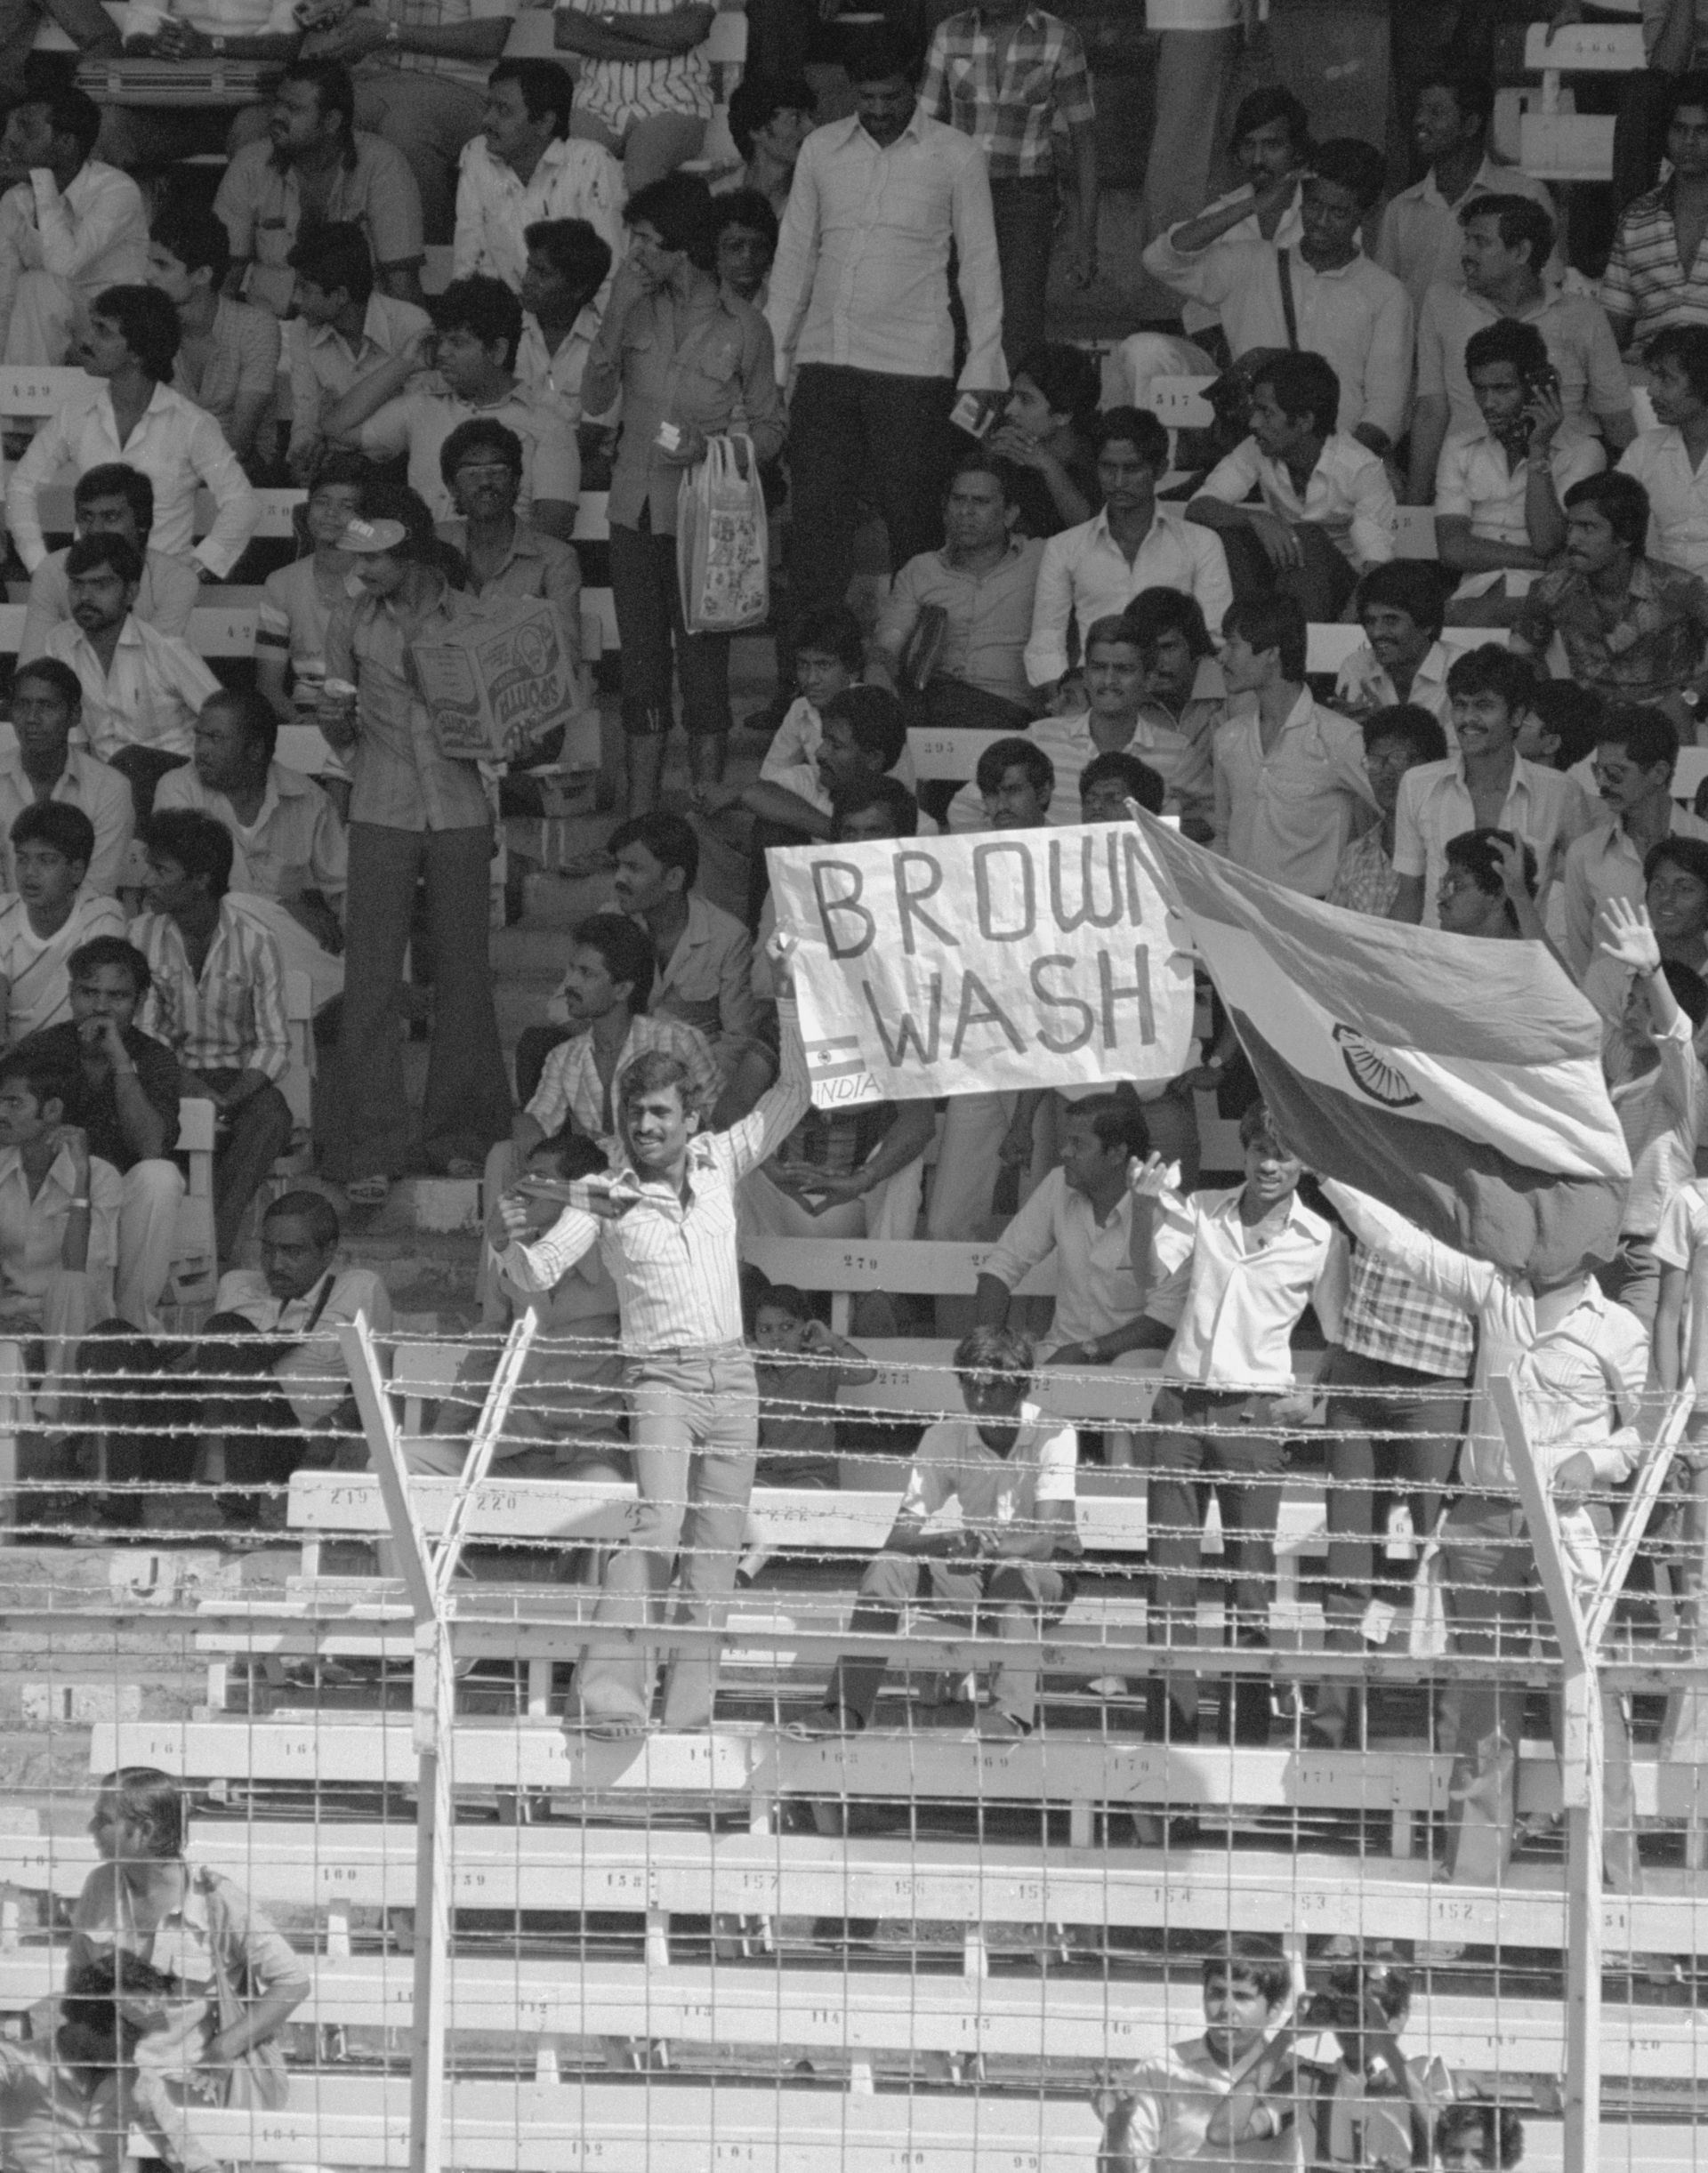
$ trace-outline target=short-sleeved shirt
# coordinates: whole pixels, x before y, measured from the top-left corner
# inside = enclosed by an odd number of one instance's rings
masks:
[[[292,391],[291,441],[297,446],[324,436],[321,420],[324,411],[343,398],[358,382],[403,352],[418,334],[430,327],[432,321],[424,309],[375,292],[370,295],[364,315],[363,329],[353,346],[334,325],[311,326],[301,315],[288,319],[284,327],[284,356]]]
[[[574,547],[520,520],[515,523],[508,555],[497,572],[471,592],[481,598],[538,599],[553,606],[570,656],[579,657],[581,576],[578,559]],[[438,535],[466,557],[467,521],[458,519],[438,524]]]
[[[576,56],[576,109],[602,122],[619,138],[633,122],[666,112],[710,118],[713,107],[710,65],[702,46],[647,60],[600,60],[580,55]],[[624,12],[646,17],[673,13],[678,0],[625,0]],[[601,12],[599,0],[559,0],[594,16]]]
[[[231,1981],[253,1987],[252,1996],[307,1980],[303,1963],[265,1912],[233,1882],[211,1870],[191,1870],[181,1906],[167,1911],[150,1934],[137,1931],[122,1879],[116,1865],[102,1862],[89,1874],[73,1911],[67,1975],[85,1963],[122,1950],[179,1977],[187,1991],[203,1995],[214,1985],[216,1952]]]
[[[550,1139],[569,1121],[588,1138],[608,1140],[616,1133],[616,1114],[611,1103],[616,1083],[628,1066],[643,1054],[657,1051],[679,1059],[689,1072],[689,1093],[704,1123],[709,1118],[720,1090],[720,1073],[707,1040],[698,1029],[675,1018],[642,1014],[632,1018],[608,1089],[600,1079],[594,1058],[591,1031],[578,1033],[552,1049],[545,1059],[537,1089],[526,1111]]]
[[[899,1513],[930,1525],[957,1501],[963,1526],[994,1535],[1035,1522],[1040,1503],[1076,1499],[1076,1435],[1072,1426],[1062,1426],[1030,1401],[1020,1405],[1019,1431],[1007,1455],[998,1455],[983,1442],[978,1422],[969,1415],[939,1420],[926,1429],[916,1446]]]
[[[901,567],[880,610],[874,638],[875,647],[895,663],[925,607],[937,606],[947,615],[936,675],[966,683],[1030,711],[1035,706],[1025,664],[1043,544],[1016,540],[995,567],[978,574],[955,565],[947,549],[918,554]]]
[[[269,140],[246,145],[231,158],[216,192],[214,207],[227,226],[234,258],[251,262],[243,287],[246,299],[282,317],[289,308],[296,278],[286,261],[307,213],[311,223],[359,223],[365,230],[375,264],[384,270],[399,269],[423,260],[423,218],[418,186],[405,155],[394,143],[367,131],[355,131],[350,156],[334,168],[328,182],[305,206],[300,175],[294,162],[282,164]]]
[[[338,575],[330,584],[323,584],[312,554],[266,576],[257,617],[257,654],[286,655],[294,677],[294,698],[299,706],[313,707],[326,674],[326,648],[332,614],[339,604],[356,601],[352,575]]]
[[[296,1335],[304,1338],[270,1368],[301,1423],[310,1428],[334,1410],[343,1396],[346,1373],[337,1328],[364,1316],[375,1334],[388,1334],[393,1321],[387,1286],[372,1269],[336,1266],[300,1297],[281,1300],[270,1292],[260,1270],[235,1269],[222,1276],[215,1293],[215,1310],[241,1314],[258,1332],[285,1339]]]
[[[157,813],[180,808],[212,815],[230,833],[235,847],[230,890],[286,901],[317,890],[336,912],[341,905],[348,882],[348,852],[344,827],[330,798],[315,779],[275,761],[270,764],[261,803],[253,822],[244,824],[228,796],[205,786],[192,763],[173,771],[162,780],[154,802]]]
[[[1431,284],[1463,286],[1462,214],[1476,198],[1491,194],[1521,196],[1539,204],[1553,218],[1554,205],[1547,187],[1515,167],[1486,157],[1462,196],[1450,205],[1441,194],[1433,167],[1423,178],[1392,198],[1383,213],[1373,255],[1374,260],[1405,285],[1415,308],[1420,310]]]
[[[124,1174],[139,1159],[126,1143],[112,1074],[95,1083],[83,1069],[83,1049],[75,1023],[68,1020],[41,1034],[34,1045],[58,1060],[68,1080],[77,1083],[66,1102],[66,1122],[85,1129],[90,1153]],[[121,1029],[124,1046],[136,1069],[141,1091],[165,1124],[161,1154],[170,1153],[177,1139],[182,1083],[177,1059],[166,1045],[133,1026]]]
[[[143,572],[132,615],[165,635],[186,638],[190,616],[200,594],[201,584],[193,566],[150,549],[145,553]],[[55,625],[70,621],[69,578],[65,570],[69,546],[50,552],[32,575],[19,656],[20,664],[44,654],[48,635]]]
[[[1529,543],[1526,509],[1528,469],[1522,456],[1510,463],[1505,449],[1486,428],[1479,435],[1452,436],[1445,442],[1438,463],[1434,511],[1438,517],[1469,518],[1475,538],[1523,547]],[[1557,499],[1563,501],[1565,491],[1606,467],[1606,455],[1599,439],[1561,432],[1550,447],[1549,467]]]
[[[1401,778],[1396,817],[1394,865],[1400,877],[1423,879],[1422,925],[1439,927],[1438,886],[1446,866],[1446,847],[1452,839],[1476,827],[1478,819],[1464,777],[1462,756],[1454,754],[1444,761],[1416,765]],[[1593,820],[1593,813],[1580,786],[1568,776],[1517,754],[1497,825],[1514,834],[1535,853],[1540,889],[1558,875],[1568,847]]]
[[[1333,1224],[1293,1198],[1282,1222],[1259,1251],[1246,1249],[1240,1211],[1243,1187],[1161,1195],[1153,1226],[1152,1263],[1170,1276],[1186,1270],[1186,1298],[1163,1369],[1170,1380],[1217,1389],[1285,1390],[1293,1380],[1289,1338],[1308,1305],[1315,1305],[1325,1336],[1337,1340],[1350,1265],[1347,1241]]]
[[[32,927],[23,897],[11,896],[0,908],[0,970],[9,984],[6,1033],[12,1043],[68,1018],[69,996],[68,961],[73,953],[97,936],[125,936],[125,915],[117,898],[95,893],[86,882],[78,889],[67,921],[52,936],[40,937]]]
[[[1353,841],[1342,854],[1325,902],[1341,908],[1381,917],[1386,916],[1398,892],[1399,880],[1383,841],[1380,825]]]
[[[580,495],[580,463],[575,433],[557,408],[519,382],[502,402],[478,406],[443,390],[415,388],[386,402],[359,427],[360,450],[376,459],[407,455],[407,479],[439,521],[454,518],[456,509],[439,467],[440,449],[458,424],[475,418],[495,421],[514,431],[523,443],[523,474],[515,510],[519,518],[526,520],[535,501],[574,503]]]
[[[1696,1384],[1699,1396],[1708,1388],[1708,1185],[1694,1179],[1680,1186],[1666,1205],[1652,1249],[1661,1265],[1688,1271],[1689,1306],[1689,1343],[1685,1377]]]
[[[1599,293],[1608,317],[1633,324],[1635,338],[1643,342],[1661,329],[1685,324],[1708,324],[1708,253],[1699,249],[1688,271],[1681,264],[1672,202],[1672,181],[1631,200],[1621,215]]]
[[[1543,574],[1525,598],[1513,628],[1513,640],[1537,656],[1544,656],[1556,632],[1564,647],[1572,678],[1616,701],[1642,704],[1685,688],[1701,671],[1708,641],[1708,587],[1701,578],[1681,568],[1643,558],[1633,561],[1629,591],[1613,626],[1607,626],[1586,577],[1567,567]]]
[[[95,832],[95,847],[84,879],[89,889],[105,896],[117,894],[133,831],[133,803],[130,784],[124,775],[83,748],[68,746],[64,766],[47,795],[48,801],[76,807],[88,817]],[[26,809],[36,802],[36,791],[23,767],[21,753],[15,748],[0,759],[0,876],[6,889],[15,889],[15,858],[10,837],[12,824]]]
[[[1090,126],[1095,117],[1092,89],[1083,40],[1073,26],[1040,8],[1029,7],[1019,23],[988,27],[976,6],[937,24],[919,93],[924,111],[969,134],[984,152],[992,180],[1047,177],[1056,171],[1058,133]]]
[[[1568,430],[1579,436],[1591,432],[1591,417],[1623,417],[1631,413],[1631,390],[1607,315],[1592,297],[1564,289],[1551,290],[1514,320],[1531,325],[1541,335],[1560,379],[1560,397]],[[1474,434],[1483,428],[1483,419],[1473,398],[1464,359],[1465,344],[1475,333],[1500,320],[1504,313],[1493,302],[1466,289],[1438,283],[1430,289],[1419,318],[1417,345],[1417,396],[1446,398],[1449,405],[1449,431]]]
[[[1311,897],[1325,897],[1348,843],[1374,819],[1360,729],[1349,720],[1316,704],[1306,688],[1267,753],[1263,750],[1260,721],[1255,708],[1229,720],[1214,736],[1216,847],[1240,865]]]
[[[1708,580],[1708,455],[1700,465],[1693,465],[1681,431],[1672,426],[1642,431],[1624,450],[1617,463],[1618,471],[1634,477],[1649,495],[1650,519],[1646,549],[1649,558]]]
[[[1163,779],[1165,812],[1210,816],[1213,804],[1213,739],[1228,712],[1225,698],[1187,703],[1178,721],[1159,705],[1141,704],[1121,751],[1145,763]],[[1050,714],[1027,726],[1020,735],[1047,754],[1054,771],[1054,784],[1047,815],[1050,825],[1072,825],[1080,822],[1080,790],[1084,772],[1099,753],[1088,712],[1067,716]],[[982,796],[974,782],[962,787],[949,805],[948,827],[953,833],[985,828]],[[1204,663],[1220,678],[1214,658]]]

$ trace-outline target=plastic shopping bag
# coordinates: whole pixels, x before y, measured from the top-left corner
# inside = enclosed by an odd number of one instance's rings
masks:
[[[769,611],[769,539],[766,510],[752,440],[745,436],[711,438],[705,460],[683,477],[679,495],[677,545],[678,571],[684,622],[689,632],[729,633],[762,624]]]

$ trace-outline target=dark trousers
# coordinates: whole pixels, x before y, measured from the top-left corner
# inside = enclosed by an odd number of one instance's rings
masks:
[[[936,1602],[955,1619],[971,1618],[976,1627],[1014,1640],[1031,1640],[1060,1617],[1072,1596],[1072,1583],[1063,1570],[1051,1563],[1018,1559],[1004,1562],[963,1563],[884,1553],[873,1561],[864,1575],[850,1629],[862,1634],[893,1636],[902,1606],[916,1598]],[[882,1656],[840,1658],[834,1671],[826,1703],[833,1710],[840,1706],[862,1729],[870,1722],[888,1663]],[[1029,1727],[1036,1718],[1039,1678],[1035,1667],[998,1662],[990,1688],[994,1706]]]
[[[668,731],[673,717],[673,663],[681,688],[684,728],[689,735],[721,735],[732,728],[729,693],[729,636],[689,633],[684,624],[677,571],[676,537],[652,534],[649,524],[634,527],[612,526],[609,544],[609,563],[621,655],[622,720],[624,731],[637,736]]]
[[[275,1163],[290,1145],[294,1124],[290,1108],[278,1089],[269,1084],[252,1095],[229,1116],[218,1103],[214,1183],[216,1248],[220,1260],[229,1262],[233,1256],[243,1216]],[[222,1092],[235,1085],[242,1074],[235,1067],[186,1074],[186,1088],[192,1092],[198,1080]]]
[[[898,570],[914,557],[939,546],[942,535],[942,503],[956,435],[947,421],[954,393],[948,378],[906,377],[819,363],[802,366],[791,405],[789,458],[793,509],[789,537],[790,608],[793,616],[844,600],[852,569],[854,539],[861,501],[875,504],[886,525],[891,567]]]
[[[1277,570],[1253,531],[1244,528],[1221,532],[1236,600],[1281,593],[1294,598],[1313,624],[1338,621],[1358,580],[1358,572],[1319,525],[1301,521],[1293,528],[1301,548],[1302,564]]]
[[[154,795],[162,778],[172,771],[185,765],[189,758],[143,745],[125,745],[109,757],[109,766],[121,773],[131,785],[136,830],[139,833],[152,816]]]
[[[324,1174],[339,1181],[368,1175],[400,1176],[409,1164],[410,1115],[405,1085],[397,1002],[419,878],[424,876],[427,929],[433,973],[435,1018],[421,1127],[429,1163],[442,1169],[454,1157],[477,1162],[509,1130],[512,1109],[499,1039],[487,946],[490,845],[487,825],[417,832],[357,821],[350,828],[346,977],[340,1039],[331,1091],[323,1099]]]
[[[996,179],[989,184],[1002,284],[1003,352],[1011,375],[1046,338],[1046,290],[1059,198],[1054,177]]]

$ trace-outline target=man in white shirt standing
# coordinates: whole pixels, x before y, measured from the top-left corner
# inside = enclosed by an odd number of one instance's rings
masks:
[[[1692,324],[1671,326],[1656,334],[1643,352],[1658,428],[1640,432],[1619,458],[1618,468],[1642,484],[1649,495],[1650,517],[1647,556],[1708,578],[1708,325]]]
[[[1098,478],[1105,505],[1092,519],[1051,537],[1043,545],[1025,662],[1033,686],[1054,685],[1068,670],[1068,630],[1071,621],[1083,645],[1094,622],[1121,612],[1147,588],[1171,587],[1194,598],[1212,634],[1219,632],[1233,592],[1221,540],[1156,498],[1156,484],[1167,468],[1167,432],[1156,417],[1129,408],[1115,408],[1098,418]]]
[[[527,267],[526,228],[535,221],[576,218],[586,221],[607,244],[616,262],[626,245],[620,213],[624,197],[621,170],[604,145],[568,136],[575,84],[561,64],[540,58],[502,60],[490,75],[483,133],[464,147],[460,164],[453,264],[454,277],[487,273],[520,293]]]
[[[4,326],[4,361],[12,365],[63,365],[72,358],[85,330],[89,303],[108,286],[141,281],[148,261],[148,220],[141,191],[129,175],[93,157],[101,123],[101,109],[81,91],[69,87],[48,96],[28,97],[10,110],[0,142],[0,181],[7,191],[0,201],[0,320]]]
[[[892,34],[880,30],[853,44],[846,60],[857,97],[856,115],[813,132],[802,150],[772,273],[768,307],[779,383],[793,380],[789,457],[794,504],[790,536],[790,607],[794,615],[843,600],[850,575],[858,498],[874,500],[885,521],[893,567],[933,549],[954,447],[946,424],[954,394],[955,333],[947,305],[947,266],[953,244],[969,346],[958,383],[966,395],[1003,390],[1008,382],[1001,348],[1002,296],[986,158],[969,136],[922,113],[912,60]]]

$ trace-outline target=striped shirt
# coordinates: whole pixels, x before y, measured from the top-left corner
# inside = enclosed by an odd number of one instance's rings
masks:
[[[549,1291],[596,1243],[617,1288],[624,1349],[640,1355],[738,1347],[744,1339],[737,1231],[736,1187],[786,1139],[810,1107],[810,1088],[794,1002],[778,1002],[782,1066],[777,1081],[745,1118],[726,1131],[694,1137],[689,1147],[687,1200],[665,1179],[640,1179],[625,1160],[616,1165],[640,1185],[641,1197],[624,1215],[606,1220],[572,1207],[535,1243],[511,1243],[501,1258],[501,1269],[520,1291]]]
[[[576,55],[576,110],[603,122],[614,135],[620,136],[634,121],[662,114],[682,114],[709,119],[713,109],[711,68],[702,47],[648,60],[611,60]],[[621,14],[650,17],[674,13],[679,0],[626,0],[612,28],[622,28]],[[600,16],[607,12],[600,0],[564,0],[582,12]]]
[[[221,901],[219,919],[199,974],[193,972],[181,933],[169,914],[149,912],[131,922],[129,938],[145,954],[154,978],[138,1017],[140,1029],[168,1045],[187,1071],[255,1070],[277,1084],[290,1069],[291,1051],[281,957],[272,936],[246,913],[239,899],[228,896]]]
[[[547,1055],[537,1090],[526,1111],[550,1139],[570,1120],[583,1135],[614,1141],[616,1124],[611,1092],[599,1075],[591,1028],[558,1045]],[[697,1029],[669,1017],[641,1014],[632,1018],[612,1075],[612,1089],[628,1066],[642,1054],[657,1051],[679,1059],[691,1074],[688,1095],[705,1122],[715,1104],[721,1089],[720,1073],[705,1038]]]
[[[1019,23],[987,28],[976,6],[937,24],[920,93],[924,110],[971,136],[985,153],[992,180],[1048,177],[1056,171],[1055,131],[1089,127],[1094,119],[1093,95],[1084,48],[1078,31],[1061,19],[1033,6]]]
[[[1708,254],[1699,249],[1688,270],[1681,263],[1672,205],[1672,189],[1670,181],[1633,199],[1622,213],[1599,289],[1600,303],[1610,318],[1631,325],[1640,344],[1662,329],[1681,324],[1708,324]]]
[[[73,953],[97,936],[122,936],[125,931],[125,913],[115,898],[96,892],[86,881],[76,895],[70,913],[60,929],[45,938],[34,931],[24,898],[14,896],[0,910],[0,970],[8,984],[5,1018],[5,1036],[9,1044],[69,1018],[68,961]]]
[[[1350,1279],[1341,1324],[1341,1344],[1349,1352],[1436,1377],[1462,1379],[1470,1372],[1475,1340],[1470,1319],[1462,1309],[1445,1301],[1376,1252],[1361,1244],[1354,1247]]]

